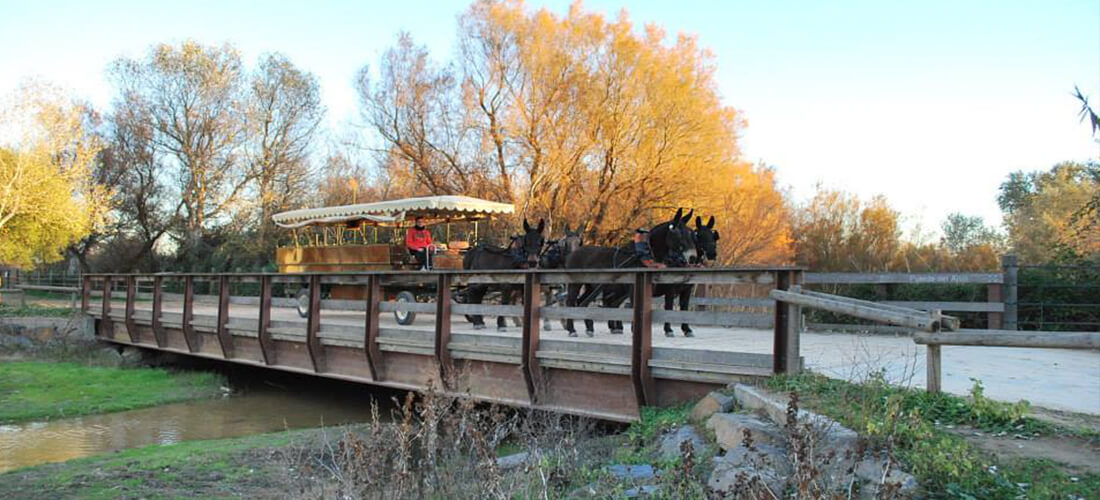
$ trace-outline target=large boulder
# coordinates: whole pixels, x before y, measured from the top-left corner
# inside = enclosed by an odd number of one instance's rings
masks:
[[[782,477],[788,476],[793,472],[787,457],[787,452],[785,448],[764,444],[757,444],[750,448],[743,446],[730,450],[723,456],[716,458],[715,464],[728,464],[733,466],[772,470]]]
[[[691,420],[695,422],[703,422],[715,413],[726,413],[731,411],[735,405],[735,398],[718,392],[712,392],[698,401],[694,407],[691,416]]]
[[[876,459],[866,459],[857,464],[854,471],[855,476],[866,482],[863,491],[869,490],[873,492],[887,485],[899,493],[906,496],[914,494],[918,488],[918,484],[914,476],[894,467],[887,470],[885,466],[887,462]]]
[[[707,485],[712,494],[719,498],[782,498],[785,480],[769,468],[758,468],[751,466],[737,465],[729,462],[719,461],[709,476]],[[772,495],[765,494],[765,490],[771,491]]]
[[[688,425],[684,425],[669,433],[662,437],[659,452],[661,458],[667,460],[672,460],[681,457],[682,443],[687,442],[691,442],[693,449],[696,454],[700,453],[705,447],[706,443],[702,436],[697,432],[694,426]]]
[[[529,452],[521,452],[506,456],[496,458],[496,466],[502,470],[510,470],[525,465],[529,458]]]
[[[780,429],[773,423],[764,420],[752,414],[717,413],[711,416],[706,425],[708,429],[714,431],[717,444],[724,450],[728,451],[742,446],[745,440],[747,430],[752,439],[753,443],[762,444],[768,444],[774,446],[784,446],[785,440]]]

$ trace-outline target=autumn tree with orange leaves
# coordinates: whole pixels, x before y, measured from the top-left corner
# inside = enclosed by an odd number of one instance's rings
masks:
[[[652,24],[637,30],[624,11],[613,21],[573,4],[563,17],[544,9],[530,12],[521,1],[477,1],[459,20],[458,60],[450,64],[436,61],[406,33],[399,36],[396,44],[384,53],[376,68],[364,67],[357,85],[365,124],[382,140],[377,148],[386,179],[409,180],[400,195],[463,194],[516,203],[520,216],[548,219],[551,229],[583,223],[587,240],[600,245],[620,241],[634,228],[665,220],[677,207],[693,207],[698,215],[716,215],[723,263],[776,263],[790,260],[788,210],[771,171],[739,161],[738,135],[745,123],[737,110],[723,103],[717,90],[712,57],[692,36],[680,35],[670,41],[662,29]]]

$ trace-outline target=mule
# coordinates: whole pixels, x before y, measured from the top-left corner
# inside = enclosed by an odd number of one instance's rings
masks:
[[[495,270],[537,268],[539,264],[539,259],[545,243],[543,233],[545,226],[544,220],[540,219],[537,227],[532,227],[525,218],[523,224],[524,234],[513,238],[511,244],[506,248],[482,244],[468,251],[463,259],[463,270]],[[488,285],[480,284],[468,286],[466,297],[468,304],[481,304],[486,293],[493,289],[501,291],[501,305],[511,305],[516,293],[522,293],[522,285]],[[483,315],[468,315],[476,330],[485,329]],[[506,317],[497,316],[498,331],[506,331]]]
[[[677,211],[672,220],[657,225],[650,232],[650,243],[655,259],[672,267],[681,267],[694,260],[697,251],[692,232],[686,226],[694,211],[684,216],[682,208]],[[621,247],[583,247],[572,253],[566,263],[566,269],[586,269],[642,267],[632,244]],[[619,307],[631,294],[631,285],[610,285],[572,284],[568,286],[567,305],[571,307],[584,306],[597,298],[601,300],[603,307]],[[610,320],[607,325],[612,334],[623,334],[622,321]],[[586,336],[594,337],[594,321],[585,319]],[[566,320],[566,329],[571,337],[577,336],[573,320]]]
[[[718,232],[714,230],[715,218],[711,216],[707,224],[703,225],[701,217],[695,217],[696,228],[692,233],[692,237],[696,250],[695,260],[689,263],[695,265],[705,265],[707,261],[714,261],[717,257],[717,242],[719,238]],[[685,311],[689,309],[691,297],[693,296],[695,285],[691,284],[659,284],[654,286],[654,296],[664,296],[664,310],[673,310],[674,303],[678,297],[680,310]],[[693,337],[694,335],[690,325],[683,323],[681,329],[685,337]],[[674,337],[673,329],[667,321],[664,325],[664,332],[667,337]]]
[[[561,238],[547,242],[547,248],[540,258],[539,267],[543,269],[563,269],[566,261],[572,253],[583,245],[582,225],[574,231],[567,222],[564,229],[564,234]],[[543,304],[548,306],[558,302],[556,291],[561,287],[555,286],[548,286],[543,288],[544,299]],[[551,331],[552,327],[549,319],[543,318],[543,330]]]

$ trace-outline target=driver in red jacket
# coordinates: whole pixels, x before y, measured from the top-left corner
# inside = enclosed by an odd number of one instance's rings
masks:
[[[424,226],[422,217],[418,216],[414,218],[414,227],[409,228],[406,233],[405,242],[409,253],[415,257],[421,270],[425,270],[431,268],[431,255],[434,251],[434,246],[430,231]]]

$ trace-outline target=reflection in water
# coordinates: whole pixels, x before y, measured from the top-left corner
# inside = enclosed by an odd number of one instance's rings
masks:
[[[336,425],[369,420],[371,397],[365,392],[351,396],[347,391],[307,394],[267,389],[227,398],[188,402],[110,414],[89,416],[46,422],[0,425],[0,472],[36,464],[62,461],[107,452],[155,444],[174,444],[182,441],[224,438],[298,428]]]

